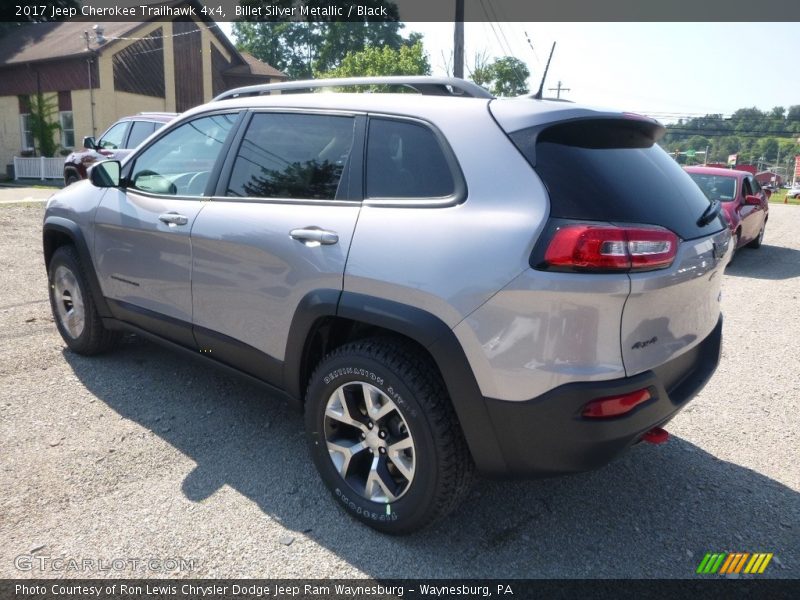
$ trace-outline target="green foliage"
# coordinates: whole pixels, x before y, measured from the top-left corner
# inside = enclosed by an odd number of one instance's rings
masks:
[[[530,73],[526,65],[518,59],[508,56],[498,58],[489,63],[485,56],[477,56],[471,74],[471,79],[476,83],[487,88],[496,96],[518,96],[529,92],[527,83]]]
[[[52,97],[48,98],[42,93],[29,96],[30,110],[30,126],[34,141],[34,145],[40,156],[53,157],[58,149],[59,145],[54,139],[55,133],[61,129],[60,124],[54,119],[57,115],[57,106]]]
[[[407,75],[429,75],[432,71],[425,51],[420,41],[411,46],[403,46],[398,49],[393,49],[387,46],[380,47],[372,46],[357,52],[353,52],[346,55],[338,67],[326,72],[317,72],[314,76],[327,78],[336,77]]]
[[[237,41],[237,47],[268,63],[287,74],[291,79],[308,79],[315,72],[326,72],[336,68],[345,56],[372,46],[400,49],[404,45],[414,45],[420,38],[419,34],[412,34],[407,41],[399,34],[403,24],[398,21],[398,10],[395,4],[387,0],[341,0],[334,5],[341,8],[345,16],[352,6],[367,6],[373,8],[385,8],[388,17],[359,17],[347,22],[334,22],[321,17],[309,17],[307,21],[275,22],[239,22],[234,24],[233,31]],[[279,6],[286,8],[292,5],[291,0],[241,0],[242,6]],[[334,4],[328,0],[310,0],[304,4],[311,8],[325,8]]]
[[[728,117],[717,114],[709,114],[702,117],[683,119],[667,126],[667,132],[660,144],[669,152],[694,150],[699,152],[709,148],[708,162],[726,163],[729,155],[738,154],[739,164],[778,164],[785,167],[796,154],[800,154],[800,104],[788,107],[775,107],[768,111],[762,111],[756,108],[741,108]],[[682,155],[678,161],[686,164],[702,163],[705,159],[701,153],[693,160]]]

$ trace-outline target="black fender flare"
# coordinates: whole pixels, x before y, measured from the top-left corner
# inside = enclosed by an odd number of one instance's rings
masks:
[[[43,225],[43,250],[45,258],[45,267],[49,269],[49,259],[55,249],[48,246],[48,232],[56,232],[69,238],[77,251],[83,267],[98,314],[105,319],[113,316],[110,310],[100,287],[86,239],[78,224],[65,218],[57,216],[47,216]]]
[[[463,349],[452,329],[438,317],[422,309],[386,299],[352,292],[333,290],[317,290],[307,295],[299,304],[290,328],[284,364],[284,387],[292,397],[301,398],[300,375],[306,339],[319,318],[335,316],[382,328],[410,338],[428,351],[440,371],[473,458],[479,470],[485,472],[502,472],[505,467],[505,461],[484,399]]]

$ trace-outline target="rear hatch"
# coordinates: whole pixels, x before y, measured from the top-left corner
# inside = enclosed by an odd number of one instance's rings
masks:
[[[620,343],[626,374],[630,376],[658,366],[696,346],[713,331],[720,317],[719,297],[722,272],[729,258],[729,234],[719,213],[719,205],[712,205],[690,178],[656,143],[664,130],[657,122],[637,116],[593,113],[546,124],[539,113],[534,124],[507,133],[546,185],[550,201],[549,222],[531,257],[532,268],[580,273],[628,272],[631,290],[623,309],[620,330]]]

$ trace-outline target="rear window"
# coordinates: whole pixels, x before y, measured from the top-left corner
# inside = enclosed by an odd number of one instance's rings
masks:
[[[511,134],[511,138],[535,169],[548,189],[551,206],[551,217],[569,219],[658,225],[669,229],[685,240],[703,237],[724,228],[721,217],[701,227],[696,223],[711,203],[681,167],[655,143],[651,125],[643,122],[605,119],[574,121],[557,125],[544,130],[526,129]]]
[[[733,201],[736,196],[736,177],[728,177],[699,173],[689,173],[690,177],[710,200],[718,200],[722,202],[726,202]]]

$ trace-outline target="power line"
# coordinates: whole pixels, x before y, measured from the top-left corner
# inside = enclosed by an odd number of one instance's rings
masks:
[[[492,6],[489,0],[480,0],[481,7],[494,34],[500,48],[506,55],[520,62],[513,53],[503,32],[503,37],[506,42],[506,46],[504,46],[495,28],[495,21],[502,34],[502,29]],[[512,69],[517,78],[519,83],[523,86],[525,85],[525,78],[522,77],[515,63],[512,63]],[[490,10],[493,14],[493,19],[489,14]]]

